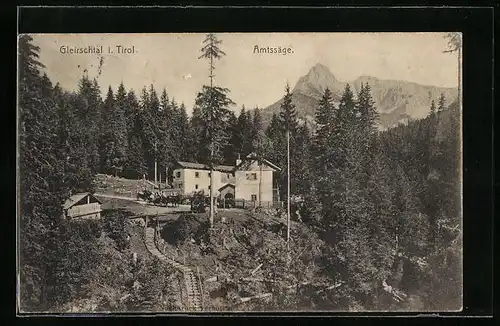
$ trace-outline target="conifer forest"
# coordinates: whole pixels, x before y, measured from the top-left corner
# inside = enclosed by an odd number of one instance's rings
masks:
[[[230,89],[218,83],[219,59],[231,55],[218,35],[207,34],[197,53],[183,53],[207,64],[206,77],[192,108],[177,101],[168,89],[158,89],[151,83],[138,92],[124,84],[102,85],[98,76],[83,70],[76,90],[67,90],[44,73],[45,66],[39,57],[41,50],[29,35],[18,36],[18,309],[25,312],[67,312],[77,306],[84,312],[158,312],[186,310],[181,296],[183,285],[175,268],[148,252],[143,226],[135,223],[125,209],[105,208],[100,219],[75,222],[62,218],[64,201],[76,193],[99,193],[96,176],[103,175],[110,180],[155,180],[155,170],[163,172],[161,180],[168,187],[173,177],[164,171],[172,171],[178,161],[204,163],[214,170],[217,165],[233,165],[237,159],[255,153],[280,167],[273,184],[281,201],[300,198],[301,205],[291,203],[291,241],[268,223],[280,210],[218,210],[210,224],[208,213],[186,212],[164,223],[159,230],[164,256],[171,257],[182,251],[179,263],[191,266],[194,276],[198,268],[204,311],[456,311],[462,309],[461,109],[459,103],[460,94],[452,98],[443,93],[429,104],[427,116],[379,129],[380,111],[374,99],[374,87],[369,80],[356,85],[346,83],[337,99],[332,89],[323,89],[310,122],[302,119],[290,85],[284,84],[280,108],[270,114],[258,107],[246,107],[232,100]],[[242,217],[231,226],[220,217],[230,220],[233,215]],[[452,52],[459,48],[451,34],[449,38]],[[286,203],[281,210],[282,216],[287,214]]]

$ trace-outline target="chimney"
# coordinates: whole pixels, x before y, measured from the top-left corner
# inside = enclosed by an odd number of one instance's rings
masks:
[[[242,162],[240,158],[240,154],[238,154],[238,158],[236,160],[236,165],[237,167],[240,163],[241,165],[241,161]]]

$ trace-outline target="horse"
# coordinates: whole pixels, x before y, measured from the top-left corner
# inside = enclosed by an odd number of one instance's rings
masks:
[[[143,191],[141,191],[137,193],[137,200],[140,200],[149,201],[152,195],[152,192],[146,189]]]
[[[173,195],[169,196],[166,197],[166,201],[167,207],[171,202],[172,206],[173,207],[178,207],[181,202],[182,199],[180,195],[178,193],[177,195]]]
[[[160,207],[163,203],[163,196],[158,192],[154,193],[151,193],[148,198],[147,196],[147,201],[148,203],[152,203],[154,205],[160,205]]]

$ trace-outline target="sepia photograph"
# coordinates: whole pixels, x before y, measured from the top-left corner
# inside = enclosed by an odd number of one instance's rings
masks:
[[[17,306],[19,313],[197,313],[226,312],[460,312],[463,307],[462,149],[462,33],[456,33],[168,33],[132,34],[18,34],[17,99]]]

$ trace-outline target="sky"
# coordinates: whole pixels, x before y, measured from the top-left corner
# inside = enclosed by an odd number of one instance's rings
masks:
[[[447,46],[446,33],[220,33],[216,35],[222,42],[221,49],[227,54],[216,62],[215,84],[229,88],[231,98],[236,104],[237,111],[243,104],[248,108],[269,106],[283,96],[286,82],[293,88],[299,77],[305,75],[317,62],[327,66],[338,80],[348,82],[360,76],[371,76],[381,79],[394,79],[444,87],[457,87],[458,62],[456,54],[443,53]],[[75,90],[84,70],[88,70],[89,77],[96,77],[104,95],[110,84],[115,92],[121,81],[128,90],[133,89],[138,96],[143,87],[153,84],[159,94],[164,87],[171,98],[186,105],[189,114],[197,93],[204,84],[209,84],[207,60],[198,59],[205,34],[192,33],[176,34],[44,34],[32,35],[35,44],[40,47],[40,60],[45,66],[45,72],[54,83],[59,82],[64,89]],[[97,72],[100,54],[78,54],[60,53],[63,46],[73,48],[78,47],[103,46],[103,63],[100,76]],[[256,46],[291,48],[292,54],[257,53],[253,50]],[[117,53],[117,45],[134,48],[135,53]],[[110,47],[114,53],[108,53]]]

